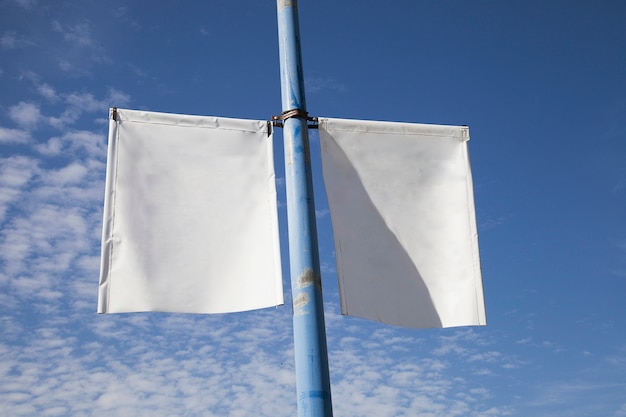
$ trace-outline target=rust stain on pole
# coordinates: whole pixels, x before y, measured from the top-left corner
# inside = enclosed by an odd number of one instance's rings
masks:
[[[312,269],[307,268],[299,278],[298,277],[297,284],[298,288],[304,288],[310,285],[315,285],[321,291],[321,279],[319,276],[315,276]]]
[[[278,8],[281,9],[285,7],[292,7],[292,5],[293,5],[291,0],[278,0]]]

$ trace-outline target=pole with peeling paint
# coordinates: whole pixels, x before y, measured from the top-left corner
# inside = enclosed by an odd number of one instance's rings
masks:
[[[283,115],[290,114],[294,115],[285,119],[283,127],[285,159],[291,287],[292,293],[295,361],[298,417],[332,417],[332,409],[320,271],[310,160],[308,131],[300,43],[297,0],[277,0],[282,105]]]

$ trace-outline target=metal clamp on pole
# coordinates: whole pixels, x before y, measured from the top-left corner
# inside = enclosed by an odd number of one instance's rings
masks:
[[[273,126],[283,128],[283,121],[293,117],[303,119],[313,123],[307,125],[307,127],[311,129],[318,129],[318,119],[315,117],[310,117],[306,111],[299,109],[293,109],[282,112],[280,116],[272,116],[271,118]]]

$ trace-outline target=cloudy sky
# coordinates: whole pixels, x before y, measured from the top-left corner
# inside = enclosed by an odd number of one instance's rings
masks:
[[[308,109],[313,116],[468,125],[488,326],[435,330],[408,330],[340,316],[331,228],[318,164],[315,168],[317,208],[334,413],[338,416],[490,416],[626,416],[626,30],[626,4],[622,1],[317,0],[300,2],[300,13]],[[266,120],[281,111],[275,2],[271,1],[83,1],[0,0],[0,410],[6,416],[133,416],[293,416],[296,410],[289,282],[285,268],[286,307],[218,316],[155,314],[96,315],[96,310],[109,107]],[[281,235],[286,236],[281,136],[278,131],[276,145]],[[312,140],[314,163],[318,161],[319,143],[314,133]]]

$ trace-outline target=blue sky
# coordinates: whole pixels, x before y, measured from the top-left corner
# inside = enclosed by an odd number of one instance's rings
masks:
[[[299,4],[308,109],[313,116],[470,125],[470,144],[488,326],[435,330],[408,330],[340,316],[330,222],[317,164],[316,195],[334,411],[335,416],[572,416],[626,417],[626,129],[626,3],[619,1],[392,1],[324,0]],[[0,408],[6,416],[286,416],[295,414],[295,386],[290,307],[218,316],[162,314],[95,315],[96,308],[108,110],[110,106],[157,111],[267,120],[281,111],[275,2],[214,0],[206,2],[0,0],[0,344]],[[282,157],[277,156],[281,235],[286,238]],[[313,161],[319,163],[319,143],[313,133]],[[283,152],[278,132],[276,154]],[[291,303],[285,276],[286,303]]]

